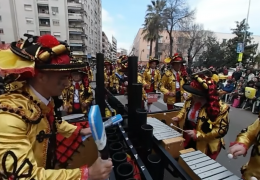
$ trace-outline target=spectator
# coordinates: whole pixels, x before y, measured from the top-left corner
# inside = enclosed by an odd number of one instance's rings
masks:
[[[232,77],[233,79],[234,77],[236,81],[238,81],[242,75],[242,71],[241,73],[240,68],[238,65],[235,72],[233,72]]]
[[[222,90],[228,93],[231,93],[234,89],[235,86],[234,85],[232,80],[228,80],[226,85]]]
[[[247,81],[249,81],[253,80],[255,76],[253,72],[249,69],[248,68],[246,75],[247,73]]]
[[[228,75],[228,70],[226,66],[224,66],[223,69],[223,73],[224,75]]]

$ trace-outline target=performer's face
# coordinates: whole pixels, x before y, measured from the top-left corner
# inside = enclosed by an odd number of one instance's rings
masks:
[[[72,76],[72,80],[76,82],[77,82],[81,81],[81,77],[80,73],[72,73],[71,76]]]
[[[181,67],[182,64],[177,62],[178,63],[172,63],[172,68],[176,71],[180,71]]]
[[[151,64],[149,65],[151,69],[155,69],[156,67],[156,62],[151,62],[153,63],[149,63]]]
[[[69,85],[69,80],[70,72],[66,71],[62,72],[44,72],[40,73],[36,76],[36,80],[42,90],[42,91],[46,97],[55,96],[59,96],[61,95],[63,90]]]

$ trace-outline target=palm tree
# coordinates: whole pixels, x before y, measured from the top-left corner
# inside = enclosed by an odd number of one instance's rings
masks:
[[[143,35],[144,33],[144,35],[143,39],[150,43],[150,47],[149,56],[152,56],[152,50],[153,42],[155,42],[157,37],[156,32],[154,29],[156,28],[153,27],[153,23],[150,22],[150,19],[145,19],[144,27],[142,33]]]
[[[158,47],[159,31],[160,33],[163,29],[163,18],[162,14],[164,10],[166,7],[166,1],[164,0],[155,0],[157,1],[152,1],[151,0],[152,4],[147,5],[147,12],[145,18],[144,28],[143,33],[146,33],[144,39],[145,39],[150,42],[150,54],[151,56],[152,48],[151,44],[152,46],[153,41],[156,41],[155,52],[155,57],[159,58],[158,57]]]

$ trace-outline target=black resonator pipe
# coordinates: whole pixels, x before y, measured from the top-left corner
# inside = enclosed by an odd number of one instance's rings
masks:
[[[96,70],[97,68],[96,77],[97,81],[96,82],[96,87],[95,94],[96,104],[98,104],[99,105],[102,116],[103,117],[105,117],[105,94],[104,77],[104,54],[100,53],[97,53],[96,56]]]

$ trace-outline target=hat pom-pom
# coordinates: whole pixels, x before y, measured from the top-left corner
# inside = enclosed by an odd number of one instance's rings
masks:
[[[164,62],[168,64],[169,63],[170,63],[172,59],[169,57],[165,59]]]
[[[53,36],[49,34],[47,34],[39,37],[37,42],[43,47],[50,48],[52,48],[60,44],[58,40]]]

